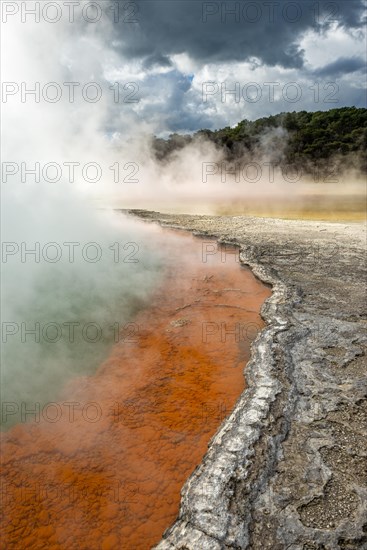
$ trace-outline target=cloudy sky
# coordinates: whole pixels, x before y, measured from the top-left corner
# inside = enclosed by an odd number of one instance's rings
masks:
[[[133,125],[164,136],[172,132],[193,132],[202,128],[215,129],[234,125],[244,118],[255,119],[284,111],[321,110],[344,106],[366,106],[366,0],[270,0],[214,1],[192,0],[78,0],[71,2],[59,1],[55,2],[2,2],[3,16],[13,58],[19,49],[19,39],[13,40],[12,22],[18,22],[17,32],[23,43],[23,52],[16,63],[9,62],[9,74],[19,67],[18,75],[10,74],[9,80],[24,81],[58,82],[63,86],[64,81],[99,82],[106,92],[103,99],[109,100],[106,130],[111,135]],[[41,11],[40,24],[32,25],[35,15],[23,13],[38,4]],[[118,100],[112,100],[116,91],[118,86]]]
[[[208,2],[197,0],[136,0],[131,4],[121,1],[118,14],[115,1],[111,3],[110,18],[113,23],[106,39],[113,53],[104,69],[104,76],[111,81],[119,81],[122,85],[134,81],[138,102],[129,106],[138,116],[153,123],[158,132],[190,132],[202,128],[214,129],[233,124],[244,118],[254,119],[283,111],[322,110],[343,106],[365,106],[366,96],[365,55],[366,47],[364,2],[360,0],[329,2],[271,0]]]

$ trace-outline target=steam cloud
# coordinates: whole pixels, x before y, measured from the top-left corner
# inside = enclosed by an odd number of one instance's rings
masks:
[[[24,402],[32,405],[55,400],[63,383],[71,377],[91,373],[100,363],[124,326],[146,302],[159,279],[165,252],[158,244],[160,232],[107,211],[98,211],[90,201],[94,189],[78,176],[73,183],[64,173],[58,182],[51,184],[43,176],[41,167],[39,182],[28,173],[23,182],[21,166],[30,171],[37,161],[42,166],[53,161],[59,164],[70,161],[81,163],[110,161],[114,154],[114,140],[109,137],[105,127],[108,116],[108,104],[103,100],[96,105],[79,99],[74,103],[37,103],[28,96],[25,102],[7,102],[4,106],[3,128],[6,139],[2,157],[20,168],[16,176],[2,183],[2,241],[3,290],[2,328],[3,336],[2,401],[17,406]],[[22,23],[10,20],[4,27],[4,43],[8,56],[4,63],[4,81],[33,83],[44,82],[91,81],[94,74],[99,73],[103,55],[99,50],[99,37],[83,26]]]

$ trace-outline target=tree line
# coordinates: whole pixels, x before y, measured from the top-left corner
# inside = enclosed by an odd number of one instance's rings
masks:
[[[175,152],[192,143],[205,139],[211,141],[223,154],[225,160],[232,161],[243,158],[257,161],[261,158],[267,158],[276,166],[292,166],[310,172],[316,167],[329,170],[331,163],[336,171],[352,168],[367,174],[367,108],[344,107],[325,111],[308,112],[304,111],[283,113],[258,119],[254,121],[244,119],[234,127],[226,127],[215,131],[203,129],[191,135],[171,134],[168,139],[154,138],[153,143],[154,151],[158,160],[165,161]]]

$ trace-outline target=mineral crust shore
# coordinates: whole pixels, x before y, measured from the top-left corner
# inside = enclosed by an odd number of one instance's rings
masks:
[[[281,220],[264,218],[175,215],[131,209],[128,213],[161,225],[190,231],[206,239],[240,246],[240,260],[250,267],[258,278],[272,286],[272,295],[262,307],[262,316],[268,324],[253,343],[251,360],[245,368],[246,388],[232,412],[212,439],[202,461],[182,488],[180,512],[175,522],[165,533],[155,550],[284,549],[290,550],[335,549],[367,549],[367,384],[366,230],[365,225]]]

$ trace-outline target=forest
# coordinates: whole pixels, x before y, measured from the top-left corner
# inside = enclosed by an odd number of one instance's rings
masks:
[[[170,156],[187,145],[205,139],[211,141],[223,154],[225,160],[232,161],[243,158],[254,161],[267,159],[276,166],[293,166],[309,173],[316,167],[330,170],[330,163],[336,171],[352,168],[367,174],[367,108],[345,107],[326,111],[306,112],[306,111],[282,113],[252,121],[245,119],[233,127],[226,127],[215,131],[203,129],[191,135],[171,134],[168,139],[154,138],[153,145],[156,157],[161,161],[169,160]]]

